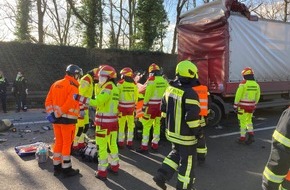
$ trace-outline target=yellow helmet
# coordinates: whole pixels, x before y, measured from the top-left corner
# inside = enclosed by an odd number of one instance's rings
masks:
[[[184,61],[179,62],[176,67],[176,75],[183,77],[190,78],[198,77],[197,76],[197,74],[198,70],[195,64],[188,60],[184,60]]]

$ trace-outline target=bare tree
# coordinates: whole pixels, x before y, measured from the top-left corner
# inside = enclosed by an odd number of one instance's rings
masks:
[[[114,1],[110,0],[110,15],[109,13],[110,21],[110,29],[111,27],[110,36],[110,47],[116,48],[120,48],[118,46],[119,40],[122,24],[123,13],[123,9],[122,4],[123,6],[123,0],[119,0],[119,7],[116,6],[116,3],[118,2],[112,2]],[[114,13],[116,12],[119,13],[119,16],[118,23],[114,17]],[[118,27],[116,31],[115,30],[115,26],[117,26]]]
[[[288,21],[289,10],[288,9],[290,1],[288,0],[284,0],[284,16],[283,21],[286,22]]]
[[[17,12],[16,7],[16,0],[13,1],[9,0],[3,0],[0,4],[0,12],[1,10],[0,17],[0,21],[1,39],[4,41],[12,40],[13,38],[14,37],[10,34],[14,34],[16,23],[16,16]]]
[[[180,21],[180,17],[182,9],[187,1],[188,0],[178,0],[177,6],[176,9],[177,13],[176,11],[177,15],[176,13],[176,21],[174,31],[173,38],[173,42],[172,47],[171,54],[174,54],[176,51],[176,45],[177,31],[177,27]]]
[[[47,4],[47,0],[37,0],[37,5],[38,21],[38,43],[42,44],[43,42],[44,44],[44,25],[43,27],[44,21],[44,15],[46,11]]]
[[[47,14],[50,19],[50,21],[52,25],[46,32],[46,34],[60,45],[69,45],[70,43],[69,34],[70,30],[72,27],[71,21],[72,15],[72,11],[70,7],[67,2],[61,2],[56,0],[52,0],[52,4],[48,5],[47,8],[48,13]]]

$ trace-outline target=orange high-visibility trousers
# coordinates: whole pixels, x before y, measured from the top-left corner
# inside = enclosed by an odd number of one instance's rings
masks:
[[[70,156],[71,152],[71,146],[74,138],[75,132],[75,124],[53,124],[53,128],[55,137],[54,151],[53,162],[56,164],[54,165],[61,164],[62,162],[61,156],[62,157]]]

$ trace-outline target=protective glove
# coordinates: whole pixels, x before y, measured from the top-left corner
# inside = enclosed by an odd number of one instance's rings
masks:
[[[52,112],[45,118],[51,123],[55,123],[57,119],[55,116],[54,112]]]
[[[28,89],[25,90],[26,95],[28,95]]]
[[[84,104],[89,104],[90,100],[90,98],[87,98],[83,96],[78,94],[74,94],[73,97],[73,99],[80,102]]]
[[[85,115],[86,115],[84,110],[80,110],[79,117],[81,119],[83,119]]]

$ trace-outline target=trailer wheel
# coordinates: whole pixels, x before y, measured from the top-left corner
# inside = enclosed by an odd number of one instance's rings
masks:
[[[210,109],[211,109],[210,113],[208,114],[207,121],[207,125],[212,127],[213,126],[217,125],[221,120],[222,116],[222,112],[221,109],[216,103],[212,102]]]

